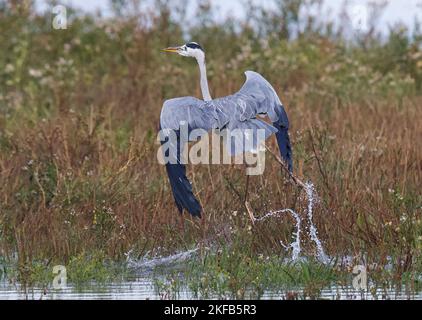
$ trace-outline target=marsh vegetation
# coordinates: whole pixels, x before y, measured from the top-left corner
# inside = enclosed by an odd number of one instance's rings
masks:
[[[181,267],[165,272],[172,281],[157,282],[157,289],[175,292],[181,280],[200,296],[230,292],[233,297],[243,297],[252,289],[256,297],[269,288],[276,291],[297,286],[304,287],[308,297],[317,297],[321,290],[332,285],[351,285],[351,265],[360,264],[370,266],[368,274],[371,282],[380,288],[403,287],[418,291],[422,269],[422,46],[422,33],[416,23],[412,31],[400,25],[382,35],[374,28],[350,35],[340,26],[318,19],[318,13],[298,16],[310,2],[317,7],[318,1],[293,0],[277,1],[277,11],[248,4],[246,19],[217,19],[218,13],[208,1],[201,1],[193,20],[186,18],[183,1],[155,1],[152,11],[140,10],[132,1],[114,1],[114,13],[106,18],[68,9],[69,23],[67,30],[54,30],[51,26],[51,14],[38,12],[24,1],[0,1],[0,276],[8,281],[48,286],[54,276],[51,272],[53,264],[67,265],[70,282],[112,281],[131,271],[126,266],[128,252],[133,259],[170,255],[199,247],[196,255]],[[315,259],[316,247],[305,231],[301,240],[301,261],[288,261],[292,253],[282,245],[292,242],[296,220],[287,216],[252,225],[243,203],[246,175],[242,165],[189,167],[188,173],[204,209],[202,221],[185,216],[182,228],[163,166],[158,164],[156,136],[162,102],[169,98],[188,95],[200,97],[197,66],[191,60],[161,55],[160,48],[181,44],[188,40],[200,42],[207,52],[208,75],[213,96],[223,96],[237,91],[245,81],[243,71],[254,70],[262,74],[274,85],[284,104],[290,119],[295,174],[304,181],[312,181],[319,195],[312,217],[326,253],[332,260],[328,266]],[[310,229],[305,219],[307,205],[302,191],[293,185],[273,157],[267,155],[264,175],[249,178],[249,202],[257,217],[282,208],[293,208],[304,220],[304,231]],[[276,141],[269,140],[268,147],[276,151]],[[350,257],[350,263],[342,263],[344,257]]]

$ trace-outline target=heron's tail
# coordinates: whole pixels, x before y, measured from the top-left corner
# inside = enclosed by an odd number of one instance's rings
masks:
[[[293,171],[292,154],[292,150],[288,131],[289,125],[287,115],[283,107],[279,107],[281,108],[276,108],[276,112],[278,117],[277,121],[272,124],[278,131],[276,135],[277,140],[281,155],[284,161],[287,163],[289,171],[291,172]]]
[[[200,204],[193,194],[191,185],[186,175],[186,169],[185,165],[181,163],[180,159],[181,155],[180,144],[180,135],[178,131],[176,131],[177,139],[177,153],[175,154],[169,149],[165,151],[165,155],[168,160],[166,163],[166,168],[174,198],[180,213],[182,213],[185,208],[193,217],[201,217],[201,213],[202,209]],[[168,136],[160,143],[164,144],[168,142],[169,138]]]

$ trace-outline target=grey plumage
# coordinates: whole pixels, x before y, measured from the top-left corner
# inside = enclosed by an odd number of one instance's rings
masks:
[[[190,131],[196,129],[203,129],[207,131],[214,129],[227,129],[231,130],[238,129],[252,129],[255,134],[258,129],[265,129],[265,140],[272,134],[276,135],[282,157],[292,171],[292,154],[288,132],[289,122],[283,106],[275,91],[268,81],[256,72],[248,71],[245,72],[247,80],[239,91],[232,95],[208,101],[204,101],[193,97],[185,97],[166,100],[161,111],[160,124],[161,129],[169,129],[176,130],[178,139],[179,135],[180,123],[185,121]],[[185,174],[185,167],[180,161],[180,155],[176,154],[172,157],[177,160],[176,163],[166,165],[174,197],[179,210],[187,209],[193,216],[200,216],[201,206],[193,195],[191,186]],[[273,126],[257,118],[257,115],[267,115]],[[255,149],[260,141],[254,139],[252,144]],[[233,148],[229,148],[230,153],[234,155]],[[241,152],[251,151],[244,148]]]
[[[266,138],[279,130],[272,126],[261,120],[257,119],[257,115],[268,115],[269,119],[274,123],[279,121],[280,125],[288,129],[289,124],[287,118],[279,115],[285,114],[284,109],[280,100],[271,85],[258,73],[251,71],[245,72],[247,79],[245,83],[239,91],[232,95],[215,99],[210,101],[205,101],[192,97],[184,97],[167,100],[163,106],[160,119],[160,124],[163,129],[169,129],[178,130],[181,122],[186,121],[190,130],[201,129],[208,131],[212,129],[227,129],[231,130],[238,129],[264,129],[267,133]]]

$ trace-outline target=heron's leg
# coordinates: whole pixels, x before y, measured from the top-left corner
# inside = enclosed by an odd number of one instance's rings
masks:
[[[251,220],[253,226],[255,224],[255,220],[256,220],[253,213],[252,209],[248,201],[247,202],[248,197],[249,183],[249,175],[247,174],[245,190],[244,203],[246,209],[248,213]]]

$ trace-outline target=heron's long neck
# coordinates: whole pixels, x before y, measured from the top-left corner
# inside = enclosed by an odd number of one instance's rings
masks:
[[[201,59],[197,59],[200,71],[200,84],[203,97],[203,100],[206,101],[211,101],[212,99],[209,90],[207,76],[206,67],[205,58],[199,58]]]

